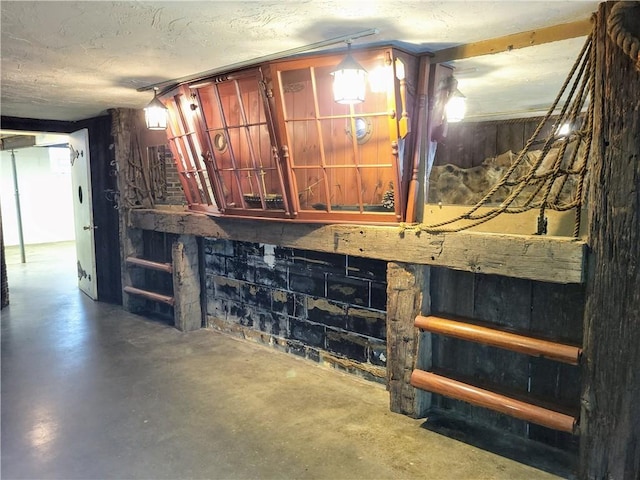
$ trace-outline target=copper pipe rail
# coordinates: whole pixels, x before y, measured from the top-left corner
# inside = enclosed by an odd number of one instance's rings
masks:
[[[129,286],[125,286],[123,290],[127,293],[134,295],[140,296],[148,299],[166,304],[172,306],[174,305],[174,297],[153,292]]]
[[[171,263],[165,263],[157,262],[140,258],[130,256],[126,258],[126,263],[149,269],[151,269],[171,273],[173,272],[173,267]]]
[[[574,417],[490,391],[429,372],[415,369],[412,373],[410,381],[411,385],[417,388],[466,402],[471,404],[489,409],[517,418],[553,429],[574,434],[577,433],[577,421]]]
[[[460,319],[452,319],[434,316],[420,316],[416,317],[414,325],[420,329],[465,340],[501,348],[529,355],[543,357],[553,360],[578,366],[582,352],[582,348],[512,333],[506,332],[465,322]]]

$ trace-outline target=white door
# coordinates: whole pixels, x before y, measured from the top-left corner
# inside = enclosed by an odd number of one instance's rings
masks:
[[[78,287],[91,298],[97,300],[97,284],[94,231],[97,227],[93,221],[88,130],[82,129],[69,135],[69,143],[73,196],[75,231],[75,240],[77,256]]]

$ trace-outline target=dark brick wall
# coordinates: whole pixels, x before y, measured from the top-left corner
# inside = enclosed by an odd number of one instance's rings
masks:
[[[269,245],[213,239],[204,240],[208,327],[222,329],[294,354],[381,382],[385,381],[386,367],[386,262],[339,255],[276,247]]]
[[[156,203],[159,205],[185,205],[185,197],[179,179],[179,175],[170,150],[168,146],[164,145],[149,147],[148,153],[150,157],[148,162],[156,164],[156,169],[162,177],[159,182],[159,190],[156,194]]]

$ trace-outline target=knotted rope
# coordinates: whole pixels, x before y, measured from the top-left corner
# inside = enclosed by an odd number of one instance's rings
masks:
[[[611,9],[609,17],[607,19],[607,32],[609,36],[623,51],[627,55],[634,61],[636,70],[640,72],[640,40],[625,29],[624,24],[625,17],[630,10],[636,8],[640,8],[640,2],[636,1],[618,1]]]
[[[479,202],[464,213],[454,218],[434,224],[422,224],[415,226],[401,225],[401,235],[407,230],[414,230],[432,233],[455,232],[472,228],[488,221],[503,213],[519,213],[536,208],[540,210],[538,234],[546,233],[544,211],[549,210],[564,211],[576,208],[574,236],[578,237],[580,228],[580,212],[583,201],[583,188],[587,171],[587,162],[590,152],[593,129],[595,86],[595,48],[592,44],[596,34],[594,21],[594,29],[587,39],[556,98],[528,141],[503,176],[484,196]],[[540,154],[533,162],[525,173],[516,178],[512,178],[519,167],[523,166],[529,158],[528,153],[534,143],[539,143],[538,136],[545,126],[550,122],[554,112],[568,89],[568,96],[561,109],[551,133],[544,141],[544,145]],[[577,184],[572,201],[561,203],[560,195],[570,175],[576,176]],[[487,206],[501,187],[514,187],[507,197],[497,206],[482,212],[477,211],[482,207]],[[558,133],[559,126],[566,122],[577,128],[570,135],[562,136]],[[540,168],[554,147],[559,152],[552,164],[545,168]],[[584,118],[580,119],[587,98],[590,105]],[[570,156],[565,155],[571,143],[575,144]],[[513,205],[517,199],[520,205]],[[555,193],[551,193],[555,184]],[[531,187],[528,192],[525,187]]]

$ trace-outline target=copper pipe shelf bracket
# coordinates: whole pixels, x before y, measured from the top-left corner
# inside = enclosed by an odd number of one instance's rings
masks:
[[[469,341],[488,345],[533,356],[542,357],[552,360],[573,365],[578,365],[582,354],[582,348],[503,331],[468,323],[460,319],[453,319],[435,316],[425,316],[417,315],[414,325],[418,328],[434,333],[441,334]]]
[[[140,267],[169,273],[173,273],[173,267],[171,263],[165,263],[157,262],[140,258],[130,256],[126,258],[126,263],[130,265],[134,265]]]
[[[129,294],[135,295],[172,306],[174,305],[174,297],[153,292],[129,286],[125,286],[123,290]]]
[[[495,411],[552,429],[578,435],[577,419],[569,415],[518,400],[468,384],[451,379],[437,374],[416,369],[412,372],[410,383],[416,388],[442,395]]]

